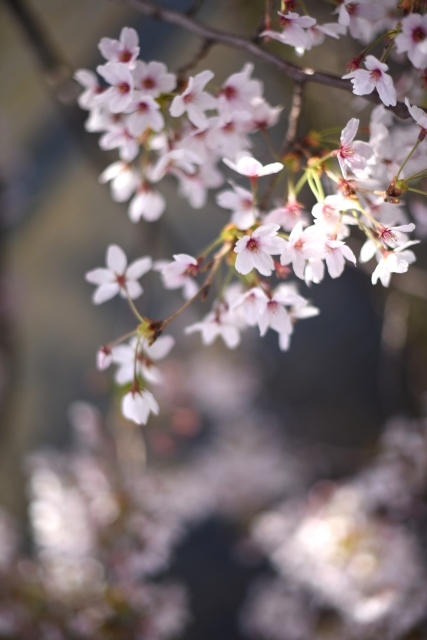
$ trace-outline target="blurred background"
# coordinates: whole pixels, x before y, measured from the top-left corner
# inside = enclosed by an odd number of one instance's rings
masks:
[[[363,502],[363,524],[355,516],[357,536],[367,528],[369,539],[387,538],[391,546],[389,559],[400,552],[398,568],[368,589],[397,590],[395,577],[401,568],[425,564],[425,488],[426,460],[421,456],[418,467],[411,456],[427,451],[424,429],[427,383],[427,299],[425,243],[416,248],[417,264],[407,282],[386,290],[370,285],[370,273],[348,267],[342,277],[301,292],[320,308],[320,316],[297,325],[289,352],[279,353],[275,333],[262,340],[247,338],[242,350],[229,354],[218,343],[201,353],[198,336],[183,337],[183,327],[204,312],[201,306],[178,320],[171,330],[179,344],[166,372],[170,390],[164,392],[165,416],[146,429],[145,444],[154,469],[190,469],[182,482],[182,493],[193,506],[181,519],[192,523],[164,573],[188,584],[190,619],[182,638],[234,640],[248,636],[274,639],[425,637],[425,599],[418,600],[407,625],[387,627],[387,607],[396,609],[396,599],[375,606],[384,613],[352,619],[355,599],[342,603],[319,568],[317,588],[310,585],[302,564],[315,562],[305,550],[297,567],[276,551],[284,541],[301,540],[288,522],[307,516],[306,496],[312,486],[310,510],[323,523],[340,509],[342,486],[349,483],[345,512]],[[40,482],[28,495],[28,453],[49,446],[59,453],[69,450],[74,426],[87,419],[70,419],[69,406],[77,400],[92,403],[105,415],[107,424],[121,422],[111,398],[111,377],[95,369],[96,348],[132,327],[132,317],[120,300],[100,309],[89,302],[92,289],[84,280],[85,272],[104,263],[106,246],[119,243],[131,260],[148,253],[159,260],[178,252],[194,254],[225,221],[212,196],[205,210],[193,211],[176,196],[173,182],[162,187],[170,206],[158,223],[131,225],[124,205],[111,201],[108,187],[97,182],[100,172],[116,157],[98,150],[96,135],[84,131],[85,115],[74,102],[81,89],[69,77],[76,68],[93,68],[102,61],[96,45],[102,36],[117,38],[123,25],[138,30],[142,60],[163,60],[173,72],[189,62],[198,50],[199,40],[177,28],[150,20],[120,4],[103,0],[7,0],[0,5],[0,237],[0,503],[15,517],[30,548],[33,543],[27,533],[27,500],[40,500]],[[259,0],[205,0],[197,17],[217,28],[248,36],[256,31],[265,4]],[[310,86],[303,114],[301,130],[346,125],[354,97],[332,89]],[[344,39],[327,48],[306,53],[303,64],[342,75],[342,62],[357,54]],[[254,77],[263,80],[266,100],[289,111],[292,86],[288,79],[255,61]],[[197,69],[212,68],[219,83],[242,68],[247,56],[215,45]],[[396,489],[395,475],[383,473],[384,459],[395,461],[408,503],[390,506],[385,497],[366,507],[370,472],[386,494]],[[264,610],[257,595],[248,608],[262,613],[242,625],[240,613],[254,576],[274,571],[286,580],[266,587]],[[148,277],[145,302],[150,317],[163,317],[177,306],[178,297],[164,301],[157,274]],[[427,594],[423,571],[413,572],[398,585],[404,594],[398,604],[405,612],[415,584],[418,595]],[[248,534],[253,516],[286,498],[295,501],[282,512]],[[411,431],[411,446],[383,436],[387,420],[400,418],[400,434]],[[400,523],[397,534],[390,523],[366,522],[381,509]],[[163,5],[185,12],[190,6],[188,0],[170,0]],[[125,434],[122,450],[136,452],[135,435]],[[370,107],[360,110],[362,125],[368,125]],[[277,140],[284,136],[286,117],[277,127]],[[379,481],[370,467],[382,459]],[[204,480],[200,495],[192,495],[200,477]],[[277,620],[274,629],[262,625],[262,619]],[[260,142],[261,161],[270,161]],[[40,463],[30,466],[33,481]],[[407,475],[416,467],[417,481]],[[304,628],[309,613],[314,619]],[[401,458],[407,461],[402,475]]]

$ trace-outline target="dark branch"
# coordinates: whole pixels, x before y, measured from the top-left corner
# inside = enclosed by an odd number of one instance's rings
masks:
[[[182,13],[161,7],[150,0],[112,0],[116,3],[130,7],[154,19],[174,24],[204,39],[210,40],[248,53],[262,61],[274,67],[298,83],[309,81],[346,91],[352,93],[352,86],[350,81],[328,73],[318,71],[308,68],[302,68],[289,62],[262,48],[251,40],[211,28]],[[394,107],[388,107],[399,117],[405,119],[409,117],[408,111],[404,103],[399,103]],[[362,96],[367,100],[377,104],[382,103],[376,94]]]

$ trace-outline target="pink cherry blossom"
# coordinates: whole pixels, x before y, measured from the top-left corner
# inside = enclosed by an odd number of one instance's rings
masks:
[[[395,37],[394,42],[398,53],[406,53],[411,63],[418,69],[424,69],[427,65],[427,15],[423,15],[416,13],[411,13],[401,19],[401,32]]]
[[[383,251],[380,258],[377,266],[372,275],[372,284],[376,284],[379,279],[384,287],[388,287],[389,285],[392,273],[405,273],[408,269],[409,265],[413,263],[416,259],[414,253],[405,248],[410,245],[407,244],[392,251]]]
[[[163,63],[155,61],[145,62],[138,60],[135,64],[133,74],[135,85],[135,89],[142,91],[144,95],[156,98],[160,95],[171,93],[174,89],[176,85],[176,76],[172,73],[168,73],[166,65]]]
[[[255,66],[251,63],[246,63],[241,72],[233,74],[225,81],[219,93],[218,100],[218,108],[221,115],[230,116],[237,112],[249,112],[251,101],[255,98],[260,98],[262,94],[262,86],[261,82],[250,77]]]
[[[248,274],[254,268],[258,270],[262,275],[269,276],[274,269],[274,263],[271,255],[279,254],[284,250],[285,242],[282,238],[277,237],[277,232],[280,227],[276,224],[267,224],[259,227],[253,232],[251,236],[247,235],[237,241],[234,250],[238,254],[236,259],[235,266],[236,270],[244,275]]]
[[[323,248],[321,245],[321,240],[317,239],[306,230],[304,232],[302,223],[301,221],[296,224],[289,237],[289,241],[285,241],[285,245],[280,258],[281,265],[287,265],[291,263],[296,276],[302,279],[304,278],[304,272],[307,260],[318,259],[323,257]]]
[[[167,289],[183,288],[183,294],[186,299],[193,297],[199,288],[194,278],[200,271],[198,260],[192,256],[185,254],[174,255],[174,262],[166,262],[156,263],[155,270],[160,271],[164,287]]]
[[[81,93],[77,99],[78,104],[82,109],[89,110],[95,106],[96,102],[96,98],[103,90],[100,85],[96,74],[89,70],[83,69],[79,69],[74,73],[74,78],[79,84],[83,86],[85,90]]]
[[[110,38],[102,38],[98,46],[100,51],[104,58],[110,62],[122,63],[132,66],[139,53],[139,40],[137,32],[132,28],[124,27],[120,33],[120,37],[118,41]]]
[[[396,105],[396,93],[391,76],[385,72],[388,70],[388,66],[380,61],[372,55],[368,55],[365,59],[365,64],[366,70],[358,69],[343,76],[344,79],[351,79],[353,86],[353,94],[360,96],[372,93],[376,88],[380,98],[385,106],[392,106]]]
[[[125,64],[117,63],[110,63],[96,68],[98,72],[111,86],[103,92],[98,95],[96,100],[97,104],[103,105],[113,113],[118,113],[123,111],[128,107],[132,100],[133,96],[134,80],[131,72]]]
[[[260,35],[263,37],[268,37],[272,39],[278,40],[283,43],[295,47],[305,49],[308,45],[308,37],[305,29],[309,28],[316,24],[316,20],[308,16],[299,16],[298,14],[290,12],[285,14],[278,11],[280,18],[280,23],[283,29],[282,33],[270,30],[263,31]]]
[[[374,150],[369,144],[361,141],[353,141],[359,126],[359,119],[352,118],[343,130],[340,137],[340,146],[337,154],[337,158],[341,168],[344,177],[348,178],[347,167],[358,177],[366,177],[368,162],[374,155]]]
[[[417,124],[423,129],[427,131],[427,113],[423,110],[415,105],[411,106],[407,98],[405,96],[405,103],[407,107],[410,114]],[[425,17],[427,18],[427,14]]]
[[[170,114],[174,117],[180,117],[186,112],[191,123],[199,129],[204,129],[208,126],[208,122],[205,111],[217,108],[217,102],[215,98],[203,90],[208,82],[214,77],[213,72],[206,70],[195,76],[190,78],[186,90],[180,95],[176,96],[172,102],[170,109]]]
[[[156,365],[156,362],[166,357],[174,346],[175,342],[172,336],[162,335],[150,346],[147,340],[135,337],[127,344],[115,346],[112,350],[112,360],[118,367],[115,373],[115,379],[118,385],[124,385],[133,381],[135,373],[149,382],[157,385],[162,379],[161,373]]]
[[[143,292],[143,287],[136,281],[152,268],[152,261],[150,257],[144,257],[135,261],[128,266],[126,256],[122,249],[116,245],[110,245],[107,250],[106,259],[106,264],[107,268],[98,268],[86,273],[85,278],[87,281],[98,286],[92,297],[94,304],[100,304],[110,299],[119,294],[123,297],[128,297],[132,299],[138,298]]]
[[[239,229],[247,229],[253,225],[259,212],[254,203],[253,194],[249,191],[231,182],[232,189],[220,192],[216,197],[217,204],[221,207],[229,209],[233,212],[231,220]]]
[[[135,91],[133,95],[133,99],[129,106],[126,108],[125,112],[131,114],[126,117],[126,123],[130,134],[136,137],[140,136],[147,129],[151,129],[156,132],[161,131],[164,127],[164,119],[161,113],[159,104],[150,96],[145,96],[141,91]]]
[[[336,278],[340,276],[344,270],[345,260],[346,259],[356,264],[356,258],[353,252],[343,241],[335,240],[327,240],[325,244],[325,249],[326,255],[325,260],[329,274],[332,278]]]

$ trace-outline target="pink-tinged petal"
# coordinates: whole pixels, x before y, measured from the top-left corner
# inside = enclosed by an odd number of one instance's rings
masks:
[[[178,117],[182,116],[185,111],[185,103],[182,97],[183,96],[176,96],[173,100],[170,107],[169,111],[172,117]]]
[[[187,112],[188,118],[193,125],[202,130],[206,129],[208,126],[208,120],[204,112],[199,109],[196,105],[189,104],[187,107]]]
[[[193,82],[192,83],[192,88],[195,92],[199,92],[203,90],[208,82],[214,78],[214,73],[209,70],[205,70],[192,78]]]
[[[187,254],[177,254],[173,255],[173,257],[176,261],[181,263],[197,265],[197,259]]]
[[[387,75],[383,75],[382,79],[377,84],[377,90],[381,100],[385,106],[395,106],[397,101],[397,94],[391,76]]]
[[[253,233],[253,237],[263,237],[272,235],[277,233],[281,226],[275,223],[270,223],[268,224],[262,225],[256,229]]]
[[[283,168],[284,166],[282,163],[278,162],[273,162],[275,163],[268,164],[261,168],[259,175],[262,176],[269,175],[280,172]]]
[[[150,346],[145,346],[144,349],[150,359],[156,360],[160,360],[167,356],[173,347],[175,343],[174,337],[166,335],[168,336],[161,336]]]
[[[388,66],[384,63],[380,62],[377,58],[372,55],[367,55],[364,63],[367,70],[372,71],[378,69],[382,71],[382,72],[386,72],[388,70]]]
[[[233,326],[230,325],[221,327],[221,336],[225,343],[228,348],[233,349],[237,347],[240,343],[240,334],[238,329]]]
[[[292,264],[295,275],[301,279],[304,279],[304,273],[306,262],[305,258],[300,254],[302,253],[298,253],[293,257]]]
[[[342,145],[349,145],[353,141],[356,134],[358,130],[360,120],[353,118],[347,123],[346,127],[342,131],[340,138]]]
[[[131,263],[126,272],[127,279],[136,280],[149,271],[152,267],[152,261],[151,257],[143,257]]]
[[[131,280],[126,283],[126,288],[127,294],[131,299],[135,299],[141,296],[143,292],[143,288],[142,287],[137,281]],[[126,297],[126,296],[125,292],[121,291],[121,293],[122,297]]]
[[[269,318],[269,323],[272,329],[273,329],[279,333],[292,333],[292,326],[288,312],[279,304],[274,304],[270,303],[267,308],[268,308]]]
[[[274,270],[274,264],[273,260],[270,255],[265,253],[262,251],[258,253],[254,253],[252,257],[254,266],[262,275],[266,276],[270,276],[272,271]]]
[[[110,245],[107,250],[106,261],[107,267],[112,271],[117,274],[124,274],[126,270],[127,264],[127,259],[125,254],[123,250],[117,245]]]
[[[237,163],[237,172],[248,177],[256,177],[259,175],[262,168],[262,164],[254,158],[246,156],[241,158]],[[231,163],[226,162],[230,167]]]
[[[127,27],[123,27],[120,36],[120,41],[124,48],[125,48],[129,51],[132,51],[137,48],[139,44],[139,40],[138,35],[135,29]]]
[[[110,38],[105,37],[100,40],[98,47],[103,57],[108,60],[117,59],[120,51],[120,47],[119,43],[115,40]]]
[[[92,297],[93,304],[100,304],[112,298],[119,293],[120,289],[119,285],[116,283],[112,283],[110,284],[104,284],[98,287],[95,291]]]
[[[100,285],[112,283],[114,280],[114,275],[109,269],[101,268],[97,268],[90,271],[85,274],[85,280],[91,284]]]
[[[336,278],[340,276],[343,272],[345,263],[344,258],[340,251],[338,249],[330,253],[326,257],[326,263],[329,273],[332,278]]]
[[[261,244],[261,250],[267,253],[272,255],[281,254],[284,249],[285,245],[285,240],[281,238],[277,237],[268,237],[262,239]]]
[[[235,267],[238,272],[244,275],[248,274],[254,267],[254,253],[246,249],[238,253],[235,264]]]
[[[247,235],[245,235],[245,236],[237,241],[234,248],[234,252],[239,254],[244,251],[247,250],[247,246],[248,242],[251,238],[251,236]]]
[[[352,250],[347,245],[343,245],[340,250],[340,251],[344,257],[345,258],[349,261],[350,261],[354,264],[356,264],[356,258]]]

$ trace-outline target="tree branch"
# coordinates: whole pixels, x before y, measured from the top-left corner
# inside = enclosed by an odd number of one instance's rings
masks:
[[[303,68],[293,64],[262,48],[257,44],[242,37],[214,29],[195,20],[191,17],[179,12],[161,7],[150,0],[112,0],[118,4],[130,7],[153,19],[174,24],[201,38],[213,41],[248,53],[269,65],[274,67],[298,83],[303,83],[308,81],[350,92],[352,92],[352,86],[350,80],[346,80],[332,74],[316,71],[310,68]],[[410,116],[404,103],[399,102],[395,107],[387,107],[401,118],[405,119]],[[363,97],[368,101],[378,104],[382,103],[377,95],[372,93]]]

